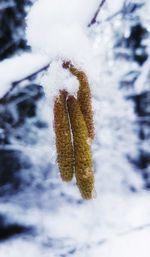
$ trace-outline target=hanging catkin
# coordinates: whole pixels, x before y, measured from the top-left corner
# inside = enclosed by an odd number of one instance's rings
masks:
[[[56,138],[57,158],[58,163],[61,177],[63,181],[70,181],[73,177],[74,162],[73,158],[73,148],[71,140],[71,134],[69,120],[66,101],[67,93],[68,92],[62,91],[60,91],[60,93],[55,100],[54,107],[54,126]]]
[[[75,98],[74,96],[69,96],[67,101],[68,109],[70,120],[72,130],[74,147],[75,165],[75,173],[77,182],[77,186],[78,186],[82,196],[85,199],[91,199],[94,187],[94,179],[92,163],[92,159],[91,150],[88,139],[88,133],[85,121],[78,102]]]
[[[77,98],[80,106],[81,111],[84,117],[88,131],[88,134],[89,138],[93,139],[94,137],[94,127],[92,106],[91,97],[91,93],[90,88],[86,74],[83,71],[79,70],[72,65],[71,63],[67,62],[63,64],[64,68],[68,68],[73,75],[76,76],[79,81],[80,84],[79,89],[77,94]]]

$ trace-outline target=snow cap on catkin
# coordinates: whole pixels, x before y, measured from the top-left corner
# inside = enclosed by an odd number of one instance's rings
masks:
[[[74,161],[73,152],[73,148],[71,140],[71,134],[69,121],[67,108],[66,107],[66,100],[67,94],[65,91],[61,91],[57,97],[56,97],[54,105],[54,125],[56,141],[57,157],[58,164],[62,180],[67,182],[71,180],[73,177]]]
[[[41,81],[41,83],[44,88],[45,93],[48,100],[52,107],[56,96],[58,96],[60,91],[64,90],[69,93],[68,94],[72,95],[76,95],[79,88],[79,82],[75,76],[72,76],[72,75],[69,70],[63,68],[62,65],[62,61],[60,60],[55,60],[50,63],[50,66],[48,70],[42,78]]]
[[[77,185],[83,198],[88,200],[89,198],[90,200],[93,196],[94,184],[94,178],[92,160],[91,148],[89,143],[88,140],[88,133],[85,121],[78,102],[75,98],[74,96],[68,96],[67,104],[70,120],[73,136],[74,151],[75,161],[75,174],[77,182]]]

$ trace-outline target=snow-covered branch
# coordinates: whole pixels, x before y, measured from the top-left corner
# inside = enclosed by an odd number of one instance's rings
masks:
[[[0,79],[1,83],[0,92],[0,101],[3,102],[8,96],[13,89],[21,83],[34,77],[45,69],[49,66],[48,58],[47,57],[36,54],[30,53],[25,53],[20,56],[17,56],[10,59],[6,59],[6,60],[0,63]]]
[[[74,20],[76,20],[76,16],[79,8],[78,3],[74,2],[74,7],[70,6],[66,11],[65,7],[61,14],[62,23],[57,27],[55,29],[55,23],[60,17],[53,17],[53,11],[50,12],[50,16],[43,3],[39,1],[39,3],[36,7],[36,14],[38,17],[43,14],[40,7],[41,5],[44,9],[44,13],[47,15],[45,21],[42,21],[42,26],[47,27],[47,25],[51,25],[51,33],[55,32],[54,33],[54,45],[52,41],[53,33],[50,40],[47,34],[43,36],[35,30],[39,29],[34,22],[34,5],[33,8],[33,16],[31,8],[31,16],[29,13],[28,22],[27,37],[32,46],[34,43],[34,39],[37,43],[39,40],[39,45],[36,47],[46,47],[46,44],[50,45],[48,52],[57,52],[59,48],[60,50],[59,56],[64,55],[64,59],[67,59],[68,51],[70,56],[76,56],[75,50],[81,48],[78,59],[83,52],[85,57],[89,49],[89,43],[87,38],[83,33],[83,27],[87,28],[94,24],[99,13],[106,0],[102,0],[99,5],[97,0],[93,2],[89,0],[89,5],[90,6],[86,7],[87,4],[86,1],[82,1],[81,6],[82,17],[77,23],[74,28]],[[44,70],[48,68],[49,64],[49,61],[44,62],[44,65],[38,65],[37,69],[32,68],[36,66],[35,64],[28,58],[31,63],[27,63],[27,60],[23,60],[25,55],[22,56],[24,57],[14,58],[14,64],[13,59],[2,62],[0,66],[1,76],[1,83],[4,79],[4,85],[1,89],[0,92],[1,101],[6,98],[13,90],[19,84],[24,81],[29,80],[37,75]],[[74,41],[78,41],[77,38],[80,38],[79,47],[72,45]],[[9,64],[11,64],[10,67],[9,78],[4,78],[5,75],[9,68]],[[53,3],[53,9],[56,13],[58,6]],[[14,67],[17,71],[18,77],[13,75]],[[70,42],[68,44],[68,37],[71,41],[72,47],[67,47]],[[63,37],[64,39],[60,46],[60,42],[59,38]],[[70,14],[66,21],[66,13]],[[24,70],[19,68],[23,66],[24,66]],[[51,4],[48,0],[47,5]],[[92,17],[90,22],[87,20]],[[73,15],[71,15],[69,12],[71,11]],[[92,12],[94,12],[93,18],[92,16]],[[70,25],[66,27],[66,23]],[[40,37],[38,41],[36,37]],[[22,75],[22,70],[25,72]],[[36,20],[40,20],[41,24],[41,18]],[[6,65],[7,67],[7,71],[5,69]],[[98,6],[97,10],[94,9]],[[45,29],[41,30],[45,32]],[[20,75],[19,73],[20,69],[21,70]],[[69,26],[71,27],[69,31]],[[56,45],[59,44],[59,47]],[[6,64],[7,61],[8,67]]]

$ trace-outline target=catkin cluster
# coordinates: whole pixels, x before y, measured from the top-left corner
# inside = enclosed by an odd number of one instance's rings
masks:
[[[90,87],[86,76],[84,72],[77,69],[70,63],[64,63],[63,67],[68,69],[78,79],[80,84],[76,99],[74,96],[67,95],[69,94],[65,91],[60,91],[59,95],[56,97],[54,105],[54,125],[56,137],[57,159],[62,180],[66,181],[70,181],[73,177],[74,173],[75,174],[77,185],[83,198],[87,200],[92,198],[93,194],[94,184],[94,177],[92,161],[91,144],[90,146],[91,141],[94,137],[93,114],[92,109]]]

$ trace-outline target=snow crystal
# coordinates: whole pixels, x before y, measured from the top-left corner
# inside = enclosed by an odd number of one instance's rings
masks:
[[[52,59],[58,58],[60,57],[64,59],[75,61],[79,63],[84,60],[87,56],[92,55],[92,50],[91,43],[88,37],[87,25],[91,20],[99,4],[98,0],[60,0],[62,1],[56,0],[40,0],[35,3],[30,12],[27,18],[27,29],[26,33],[28,42],[32,47],[36,51],[40,51],[45,53]]]

